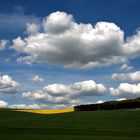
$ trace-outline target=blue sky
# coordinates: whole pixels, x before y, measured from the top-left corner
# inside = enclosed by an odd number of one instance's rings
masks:
[[[72,1],[62,0],[58,1],[54,0],[35,0],[37,1],[29,0],[22,1],[14,0],[10,1],[6,0],[0,0],[0,11],[0,107],[34,108],[60,108],[87,103],[95,103],[99,101],[104,101],[129,98],[140,97],[140,73],[139,69],[140,53],[140,20],[139,16],[140,10],[140,4],[139,0],[88,0],[70,0]]]

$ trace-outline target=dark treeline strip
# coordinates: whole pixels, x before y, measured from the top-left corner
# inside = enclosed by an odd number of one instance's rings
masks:
[[[110,101],[99,104],[95,104],[79,105],[74,107],[74,110],[77,111],[88,111],[103,110],[107,110],[122,109],[127,109],[140,108],[140,98],[135,98],[137,99],[131,99],[120,101]]]

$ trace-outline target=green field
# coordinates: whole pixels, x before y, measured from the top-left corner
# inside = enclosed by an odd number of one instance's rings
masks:
[[[0,110],[0,139],[3,140],[27,140],[25,139],[34,140],[39,140],[43,139],[54,140],[106,140],[139,140],[140,138],[140,110],[117,110],[105,111],[83,112],[78,112],[61,114],[51,115],[44,115],[28,113],[11,111],[9,110]]]

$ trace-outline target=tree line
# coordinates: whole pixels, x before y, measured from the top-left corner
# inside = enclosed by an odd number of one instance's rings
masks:
[[[137,99],[131,99],[120,101],[108,101],[103,103],[97,104],[93,104],[79,105],[74,107],[74,110],[77,111],[88,111],[103,110],[107,110],[122,109],[129,109],[136,108],[140,108],[140,98],[135,98]]]

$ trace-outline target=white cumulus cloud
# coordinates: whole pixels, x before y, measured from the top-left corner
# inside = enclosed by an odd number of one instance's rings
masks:
[[[21,37],[19,37],[13,40],[14,50],[15,48],[15,50],[20,52],[23,51],[24,48],[26,44],[25,41],[22,40]]]
[[[27,23],[26,26],[27,26],[26,33],[29,34],[34,34],[38,33],[40,27],[39,26],[39,25],[32,23]]]
[[[31,77],[31,81],[39,83],[44,81],[44,79],[38,75],[34,75],[36,76]]]
[[[15,50],[20,51],[27,55],[18,58],[18,62],[24,62],[28,64],[35,62],[40,62],[57,65],[61,65],[68,68],[82,69],[86,69],[91,68],[111,65],[111,64],[128,62],[129,60],[139,56],[140,52],[140,31],[138,30],[136,34],[130,37],[127,37],[125,42],[124,35],[124,31],[121,30],[119,26],[114,23],[110,22],[98,22],[93,25],[89,23],[88,24],[80,23],[76,23],[72,15],[62,12],[57,11],[57,12],[52,13],[45,18],[44,17],[43,23],[44,31],[37,33],[37,30],[35,29],[36,34],[30,34],[26,37],[22,39],[19,37],[13,40],[13,46]],[[31,25],[26,28],[28,29],[34,25],[29,24]],[[125,64],[122,68],[126,68]],[[33,27],[33,31],[36,27]]]
[[[1,76],[0,77],[0,93],[15,93],[17,88],[19,85],[19,83],[13,80],[11,76],[5,75]]]
[[[119,74],[115,73],[112,75],[112,79],[118,81],[116,80],[123,81],[129,81],[133,82],[138,83],[140,82],[140,71],[135,71],[137,72],[126,73],[128,74],[123,73]]]
[[[123,45],[123,49],[126,55],[131,58],[134,58],[140,55],[140,29],[139,31],[138,29],[136,34],[132,36],[127,38],[127,40]]]
[[[120,70],[129,70],[133,69],[133,66],[129,66],[128,64],[123,64],[120,68]]]
[[[115,101],[121,101],[128,100],[126,98],[119,98]]]
[[[104,101],[100,100],[96,102],[96,104],[100,104],[106,102]]]
[[[9,41],[7,40],[0,40],[0,51],[1,51],[5,49]]]
[[[17,109],[40,109],[41,108],[40,105],[36,104],[28,104],[30,105],[24,104],[12,104],[8,106],[10,107],[8,108]]]
[[[88,80],[90,81],[77,82],[73,84],[66,85],[62,84],[53,84],[45,86],[45,87],[38,91],[34,92],[24,92],[21,96],[30,100],[34,100],[39,101],[45,103],[57,105],[63,105],[67,106],[79,104],[80,103],[80,99],[84,97],[95,96],[99,96],[103,95],[106,91],[106,87],[104,85],[95,83],[93,80]]]
[[[18,62],[24,61],[25,63],[40,62],[51,64],[61,65],[65,67],[72,68],[84,69],[93,67],[97,67],[110,65],[116,63],[127,62],[128,58],[135,54],[134,52],[128,53],[129,44],[135,41],[139,33],[138,33],[131,39],[124,41],[124,33],[115,23],[105,22],[98,22],[94,25],[90,24],[76,23],[72,15],[68,14],[64,12],[53,12],[43,20],[44,32],[34,34],[30,34],[26,37],[22,39],[19,37],[13,40],[13,46],[15,50],[20,51],[28,55],[23,57],[18,58]],[[139,48],[139,43],[137,43],[137,48]]]
[[[73,21],[73,16],[64,12],[60,12],[59,11],[52,13],[47,17],[46,16],[46,20],[45,18],[43,23],[44,27],[44,29],[47,33],[48,32],[55,34],[59,33],[63,33],[69,29],[71,28]]]
[[[8,103],[2,100],[0,100],[0,108],[6,108],[8,105]]]
[[[116,88],[110,88],[110,91],[111,95],[119,97],[130,98],[135,97],[139,97],[140,95],[140,83],[136,84],[122,83]]]

